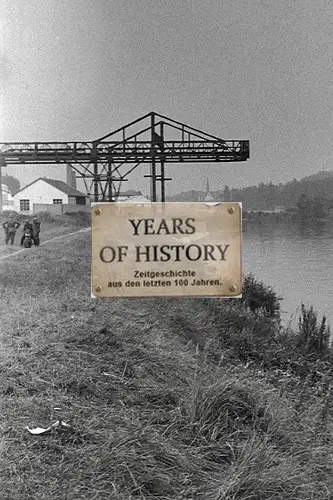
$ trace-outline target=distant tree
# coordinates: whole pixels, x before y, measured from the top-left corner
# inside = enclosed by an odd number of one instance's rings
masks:
[[[242,193],[242,191],[243,190],[234,188],[230,190],[230,197],[229,201],[239,202],[243,202]]]
[[[16,178],[14,176],[8,175],[6,175],[2,177],[2,183],[6,185],[8,188],[11,194],[11,195],[15,195],[20,189],[20,181]]]
[[[226,202],[232,201],[231,200],[230,190],[228,185],[225,185],[223,193],[223,200]]]
[[[328,203],[324,198],[319,196],[315,197],[311,197],[303,193],[302,193],[299,198],[297,205],[298,212],[301,219],[316,218],[324,218],[327,214]]]
[[[274,208],[274,206],[281,206],[299,213],[302,218],[319,218],[324,217],[330,208],[330,200],[332,199],[333,187],[333,171],[332,175],[323,177],[315,175],[307,179],[302,179],[298,181],[296,178],[284,184],[280,182],[276,184],[270,182],[266,184],[261,182],[256,186],[252,186],[236,188],[226,185],[216,195],[216,199],[222,198],[225,201],[243,202],[243,210],[266,210]],[[169,198],[173,201],[197,201],[202,199],[204,193],[197,191],[189,191]]]
[[[258,185],[258,208],[262,210],[272,209],[271,202],[271,197],[270,188],[268,184],[267,185],[262,182],[261,181]]]
[[[321,218],[326,217],[327,213],[326,209],[327,205],[326,201],[321,197],[317,197],[312,199],[312,216],[316,218]]]
[[[309,217],[310,216],[311,208],[311,201],[309,197],[305,194],[303,194],[305,193],[301,194],[297,203],[297,205],[298,213],[301,219],[304,219]]]

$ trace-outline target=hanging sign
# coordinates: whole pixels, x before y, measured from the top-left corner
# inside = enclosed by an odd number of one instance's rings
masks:
[[[241,204],[236,203],[95,203],[92,206],[92,260],[91,273],[92,297],[188,296],[241,297],[242,276],[241,253]]]

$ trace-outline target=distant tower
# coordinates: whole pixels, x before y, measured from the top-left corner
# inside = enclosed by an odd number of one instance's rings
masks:
[[[214,201],[214,198],[210,192],[210,188],[208,179],[207,177],[206,184],[206,192],[203,201],[208,202]]]
[[[74,170],[68,165],[66,165],[66,183],[70,185],[71,187],[76,188],[76,174]]]

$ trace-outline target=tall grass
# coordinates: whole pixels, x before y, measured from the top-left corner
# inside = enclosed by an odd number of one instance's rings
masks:
[[[308,353],[314,353],[322,356],[328,354],[330,347],[331,333],[329,328],[326,323],[327,319],[324,315],[320,323],[318,321],[318,316],[313,307],[307,308],[302,303],[301,308],[301,314],[299,318],[298,346]]]
[[[7,280],[0,296],[2,356],[0,361],[2,401],[1,411],[0,498],[15,500],[45,500],[51,498],[69,500],[139,499],[278,500],[330,500],[333,486],[331,427],[329,380],[322,381],[322,396],[296,374],[277,367],[297,358],[294,347],[299,338],[282,331],[276,319],[264,311],[249,311],[246,304],[239,308],[239,302],[195,299],[91,300],[90,295],[90,241],[83,233],[65,244],[57,242],[45,252],[42,247],[15,257],[8,267],[0,266],[0,281]],[[38,436],[30,435],[25,426],[48,426],[59,418],[71,426]],[[302,404],[297,405],[302,382],[304,386]]]

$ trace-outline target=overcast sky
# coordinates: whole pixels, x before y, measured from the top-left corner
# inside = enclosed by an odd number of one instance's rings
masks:
[[[250,139],[251,159],[244,163],[167,166],[167,172],[174,180],[167,185],[167,194],[193,189],[203,189],[208,175],[212,188],[252,185],[262,181],[284,182],[322,170],[332,170],[333,159],[333,2],[328,0],[0,0],[1,30],[0,74],[1,94],[0,141],[54,141],[93,140],[150,111],[155,111],[204,130],[223,139]],[[63,167],[26,167],[7,167],[6,172],[16,175],[24,185],[40,175],[63,179]],[[141,167],[131,177],[125,188],[139,188],[148,194],[147,167]]]

